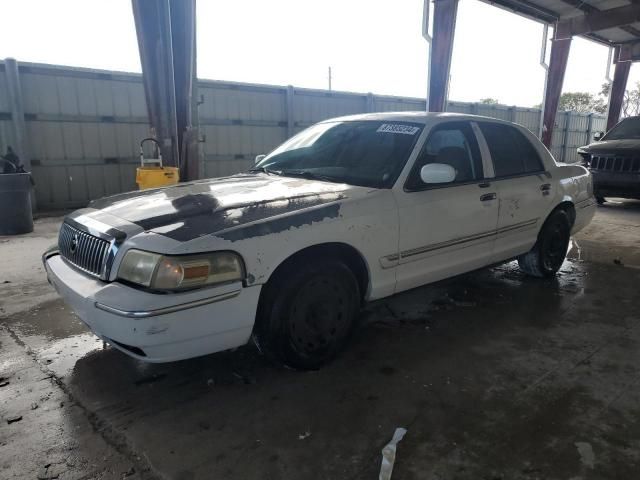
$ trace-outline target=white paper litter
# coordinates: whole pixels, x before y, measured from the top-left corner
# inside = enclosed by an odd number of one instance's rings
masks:
[[[407,431],[405,428],[397,427],[391,440],[382,450],[382,459],[379,480],[390,480],[392,473],[396,455],[396,449],[397,443],[401,441]]]

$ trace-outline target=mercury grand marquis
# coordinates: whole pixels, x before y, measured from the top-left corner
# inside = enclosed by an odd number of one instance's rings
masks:
[[[553,277],[564,261],[570,236],[590,223],[596,208],[591,175],[583,166],[558,163],[535,136],[517,124],[475,116],[416,112],[365,114],[326,120],[308,128],[258,160],[251,170],[230,177],[201,180],[164,188],[126,193],[94,201],[64,218],[57,245],[43,255],[49,281],[97,336],[128,355],[147,362],[170,362],[242,346],[252,338],[263,353],[293,368],[314,369],[331,360],[345,346],[352,332],[363,303],[480,268],[517,259],[523,272],[538,277]]]

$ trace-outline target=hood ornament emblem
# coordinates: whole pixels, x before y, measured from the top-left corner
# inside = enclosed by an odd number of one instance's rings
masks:
[[[78,247],[79,238],[77,234],[75,234],[72,239],[70,245],[70,253],[74,254],[76,251]]]

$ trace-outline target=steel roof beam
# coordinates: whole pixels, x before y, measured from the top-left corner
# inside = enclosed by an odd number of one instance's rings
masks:
[[[525,0],[481,0],[486,3],[501,8],[510,12],[519,14],[528,18],[550,24],[558,21],[559,17],[555,12],[536,5]]]
[[[600,12],[601,10],[591,5],[584,2],[584,0],[560,0],[562,2],[586,13],[591,13]],[[618,27],[622,30],[632,35],[640,38],[640,30],[627,25],[623,25]],[[630,2],[635,4],[640,3],[638,0],[630,0]],[[587,34],[588,37],[591,37],[595,34]],[[610,44],[613,42],[606,42]]]
[[[615,62],[631,62],[640,61],[640,42],[633,42],[620,45]]]
[[[536,21],[548,24],[556,24],[560,17],[558,13],[531,3],[526,0],[480,0],[491,5]],[[592,41],[608,46],[612,43],[600,35],[593,33],[589,33],[582,36]],[[584,8],[580,6],[582,0],[560,0],[562,2],[584,11],[591,9],[599,11],[587,4],[583,4]],[[624,30],[640,38],[640,32],[632,27],[620,27]]]
[[[580,16],[558,21],[555,35],[557,39],[566,39],[576,35],[584,35],[611,28],[622,28],[629,33],[635,36],[640,36],[640,31],[632,27],[627,26],[640,20],[640,4],[633,4],[607,10],[599,10],[593,7],[583,3],[576,3],[571,0],[563,0],[564,2],[582,10],[586,14]]]

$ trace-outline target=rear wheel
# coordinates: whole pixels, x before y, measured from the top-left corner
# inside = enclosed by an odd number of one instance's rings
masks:
[[[596,200],[599,205],[605,204],[606,200],[603,196],[596,196]]]
[[[546,220],[539,234],[535,246],[527,253],[519,257],[518,262],[521,269],[528,274],[537,277],[550,277],[555,275],[560,268],[565,259],[569,243],[571,226],[567,213],[562,210],[556,210]]]
[[[267,285],[261,302],[258,321],[256,326],[255,339],[260,349],[269,356],[288,366],[299,369],[315,369],[332,360],[348,341],[355,324],[360,305],[360,295],[358,283],[352,271],[342,262],[335,260],[315,261],[301,265],[293,265],[279,272]]]

